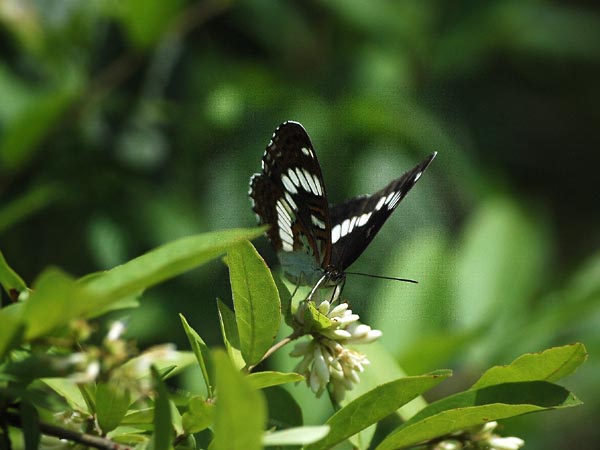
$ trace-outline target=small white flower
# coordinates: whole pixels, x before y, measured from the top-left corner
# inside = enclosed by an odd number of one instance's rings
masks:
[[[108,341],[114,341],[120,338],[121,336],[124,332],[126,328],[124,322],[120,321],[116,321],[112,323],[108,332],[105,339]]]
[[[462,449],[463,446],[461,442],[456,440],[445,440],[438,443],[434,446],[432,450],[458,450]]]
[[[360,382],[360,373],[364,372],[366,365],[370,364],[365,355],[355,350],[347,348],[347,344],[366,344],[374,341],[382,335],[381,331],[372,329],[367,325],[358,323],[359,316],[352,313],[347,303],[342,303],[332,308],[330,301],[323,301],[316,308],[318,312],[331,320],[332,326],[317,333],[312,333],[312,340],[297,343],[289,356],[304,357],[296,367],[295,371],[304,375],[312,391],[319,397],[330,384],[331,392],[337,401],[342,401],[347,390],[352,390],[355,384]],[[307,309],[301,305],[296,314],[296,318],[299,323],[303,323]]]
[[[469,440],[491,450],[517,450],[524,445],[524,441],[517,437],[502,437],[494,433],[494,432],[498,425],[497,421],[491,421],[482,426],[478,431],[471,431]]]
[[[499,450],[517,450],[524,445],[524,441],[517,437],[505,437],[493,436],[487,441],[492,449]]]

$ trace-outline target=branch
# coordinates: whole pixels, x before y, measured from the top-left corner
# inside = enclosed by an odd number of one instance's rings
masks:
[[[41,432],[46,435],[68,440],[74,442],[98,449],[103,450],[131,450],[131,447],[116,443],[108,439],[98,436],[78,432],[42,422],[38,423]],[[6,412],[6,421],[9,425],[20,428],[23,426],[19,415],[12,412]]]

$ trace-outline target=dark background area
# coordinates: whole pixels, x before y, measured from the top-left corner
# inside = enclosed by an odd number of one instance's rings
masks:
[[[593,358],[567,383],[586,404],[576,410],[512,419],[501,433],[523,437],[530,448],[595,448],[598,441],[600,285],[598,170],[600,163],[600,12],[595,2],[505,1],[224,1],[10,1],[0,3],[0,248],[10,264],[30,285],[45,267],[56,265],[76,277],[115,266],[177,237],[218,229],[255,225],[247,195],[249,176],[260,169],[260,159],[276,125],[288,119],[303,122],[319,155],[329,199],[334,202],[376,190],[436,149],[440,155],[352,270],[418,279],[418,287],[350,277],[344,293],[360,316],[385,333],[382,341],[410,374],[446,367],[455,369],[454,387],[465,387],[489,365],[507,363],[520,354],[577,341],[585,342]],[[187,347],[177,314],[182,311],[209,344],[221,344],[214,298],[230,299],[226,267],[219,260],[146,292],[141,307],[129,315],[129,334],[143,346],[168,341]],[[277,265],[265,239],[255,243],[268,262]],[[321,420],[317,412],[307,422]]]

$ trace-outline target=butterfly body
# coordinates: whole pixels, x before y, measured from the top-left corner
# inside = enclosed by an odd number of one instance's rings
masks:
[[[338,205],[329,206],[320,166],[310,139],[303,127],[298,122],[288,121],[279,126],[275,131],[262,159],[262,172],[253,176],[250,185],[250,197],[259,222],[270,226],[266,233],[277,253],[285,275],[296,284],[318,287],[344,286],[346,268],[352,264],[364,250],[399,203],[418,180],[436,155],[432,154],[418,165],[374,194],[356,197]]]

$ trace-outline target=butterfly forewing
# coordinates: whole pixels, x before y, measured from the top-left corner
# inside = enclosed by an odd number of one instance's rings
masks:
[[[331,225],[327,200],[321,170],[313,147],[309,137],[304,129],[299,123],[288,121],[278,127],[267,147],[262,161],[263,167],[262,173],[252,176],[250,193],[253,203],[253,208],[259,219],[259,223],[270,225],[267,235],[282,260],[291,259],[303,260],[306,254],[312,259],[314,270],[321,272],[321,267],[329,265],[331,253]],[[298,271],[308,271],[301,267]]]
[[[384,188],[371,195],[358,197],[330,208],[332,228],[332,249],[331,264],[342,271],[352,264],[365,249],[387,219],[418,180],[437,154],[433,153],[429,157],[399,178],[391,182]]]

